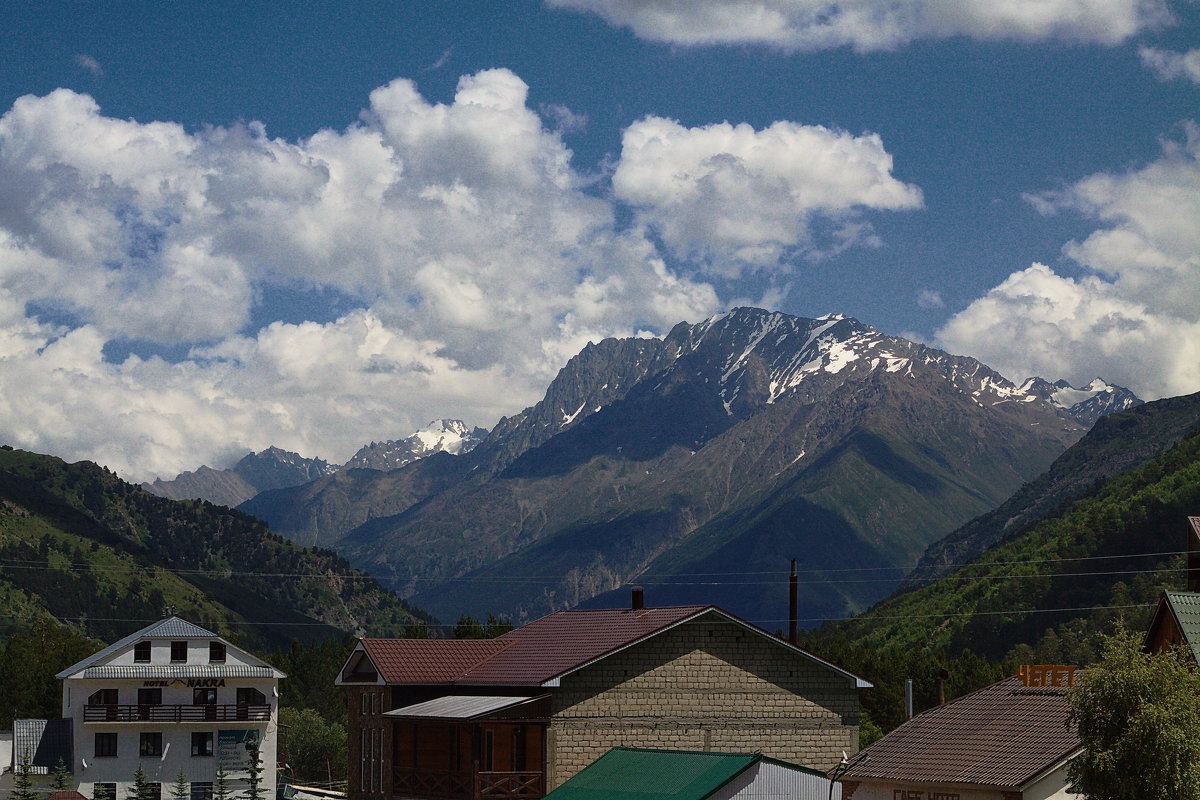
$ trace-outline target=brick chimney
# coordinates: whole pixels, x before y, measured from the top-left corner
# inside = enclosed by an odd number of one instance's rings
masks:
[[[644,600],[644,589],[640,586],[633,586],[631,593],[631,610],[640,610],[645,607]]]

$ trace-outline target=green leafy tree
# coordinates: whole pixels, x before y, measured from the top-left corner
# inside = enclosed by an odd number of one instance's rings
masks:
[[[57,791],[66,790],[72,788],[72,775],[68,770],[64,760],[60,758],[52,772],[52,788]]]
[[[315,709],[282,708],[279,714],[279,721],[283,734],[284,760],[289,764],[296,779],[309,782],[329,782],[344,781],[346,777],[346,764],[347,737],[345,728],[339,723],[326,721]]]
[[[98,645],[77,632],[47,619],[38,619],[29,630],[10,635],[0,653],[0,715],[7,719],[30,718],[53,718],[60,715],[62,699],[61,682],[54,677],[56,673],[96,651]]]
[[[27,747],[21,754],[15,770],[13,788],[10,794],[10,800],[37,800],[38,794],[33,787],[31,757]]]
[[[1123,631],[1107,639],[1100,663],[1082,672],[1077,685],[1068,691],[1072,722],[1078,729],[1085,751],[1069,765],[1071,789],[1090,800],[1200,800],[1200,675],[1189,652],[1180,648],[1152,654],[1143,652],[1139,636]]]

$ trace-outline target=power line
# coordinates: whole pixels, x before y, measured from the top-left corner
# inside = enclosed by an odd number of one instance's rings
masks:
[[[558,576],[500,576],[468,575],[438,578],[414,576],[375,576],[364,573],[274,572],[243,571],[222,569],[174,568],[155,565],[113,565],[103,566],[73,563],[54,565],[47,561],[0,559],[0,566],[4,569],[120,573],[161,571],[177,575],[277,578],[316,578],[331,580],[401,581],[443,583],[544,583],[558,580]],[[777,580],[719,581],[677,581],[678,577],[709,577],[755,575],[775,575],[788,576],[789,572],[728,572],[713,573],[643,574],[636,579],[659,586],[762,585],[782,583]],[[1183,568],[1152,569],[1087,572],[1033,573],[998,575],[943,575],[936,580],[989,580],[1010,578],[1071,577],[1178,572],[1187,570]],[[1030,565],[1098,560],[1181,555],[1181,550],[1168,552],[1070,558],[988,562],[959,565],[965,567],[986,567],[1016,565]],[[803,572],[822,574],[904,569],[900,567],[812,569]],[[839,578],[838,583],[894,583],[897,578],[872,578],[850,579]],[[830,580],[799,581],[802,585],[825,584]]]

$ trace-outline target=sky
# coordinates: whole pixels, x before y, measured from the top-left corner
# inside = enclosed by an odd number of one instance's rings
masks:
[[[272,445],[340,464],[365,443],[403,437],[439,417],[487,427],[537,401],[559,369],[588,342],[611,336],[650,336],[743,304],[809,317],[845,313],[879,329],[983,360],[1016,382],[1032,375],[1083,385],[1098,375],[1151,399],[1200,391],[1200,4],[1195,0],[434,0],[422,2],[83,2],[13,0],[0,7],[0,442],[73,460],[92,459],[135,481],[171,477],[204,464],[218,468]]]

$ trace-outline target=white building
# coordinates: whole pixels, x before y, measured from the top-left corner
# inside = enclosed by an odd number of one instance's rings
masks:
[[[70,721],[72,752],[70,767],[78,791],[91,798],[125,798],[139,765],[164,799],[181,773],[189,784],[191,800],[209,800],[219,767],[223,768],[233,794],[245,793],[248,758],[257,744],[262,766],[260,781],[266,796],[275,795],[278,719],[278,682],[285,674],[207,630],[174,616],[145,627],[57,674],[63,682],[63,717]]]

